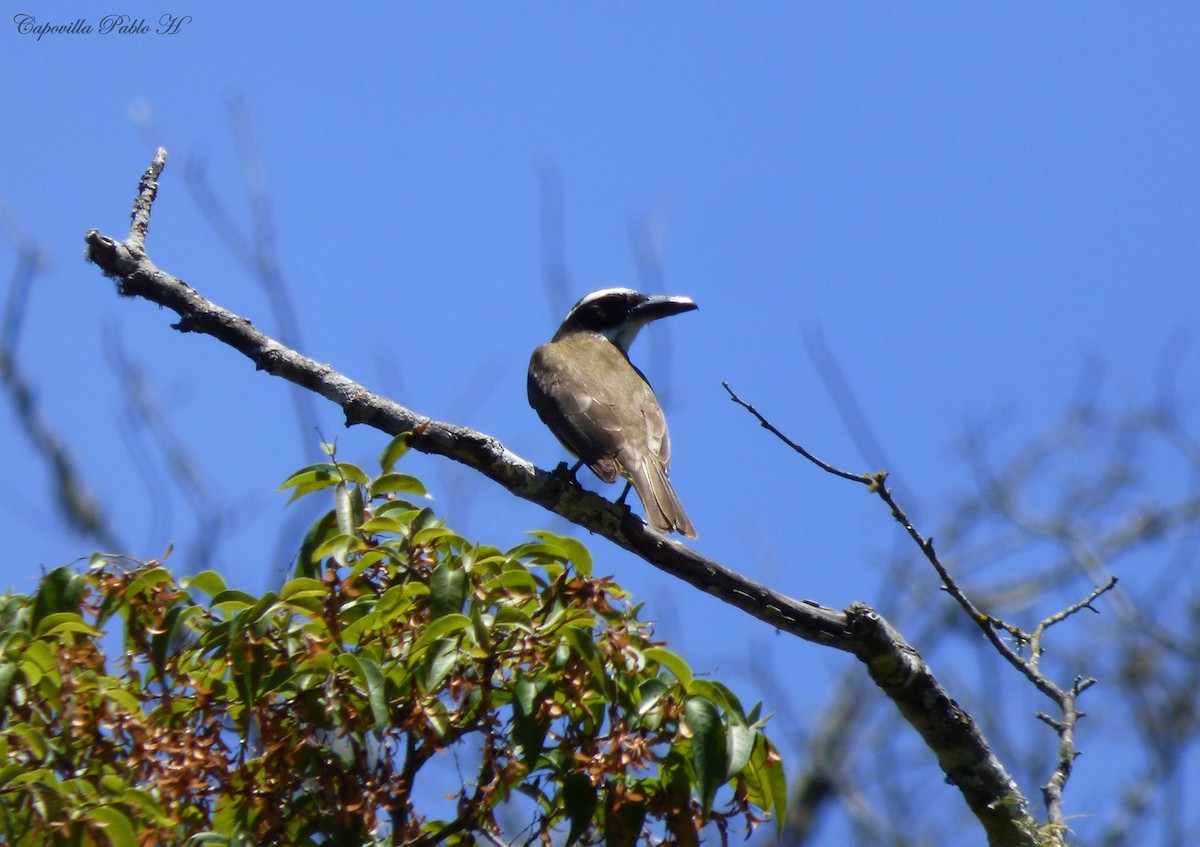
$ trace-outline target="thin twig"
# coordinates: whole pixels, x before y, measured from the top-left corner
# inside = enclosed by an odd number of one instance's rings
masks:
[[[730,395],[733,401],[744,408],[757,419],[762,427],[768,430],[792,449],[825,471],[845,479],[870,486],[873,480],[871,476],[855,474],[841,470],[827,463],[810,453],[802,446],[794,442],[761,415],[754,406],[743,400],[733,391],[727,382],[723,381],[722,385]]]
[[[1050,627],[1085,609],[1100,614],[1091,604],[1102,595],[1115,588],[1119,579],[1113,575],[1107,583],[1092,590],[1087,597],[1053,614],[1039,622],[1028,638],[1031,652],[1030,660],[1035,666],[1042,652],[1041,644],[1045,631]]]

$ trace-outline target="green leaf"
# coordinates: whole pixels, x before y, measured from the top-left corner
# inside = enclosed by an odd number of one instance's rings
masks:
[[[280,599],[284,601],[291,601],[299,598],[312,597],[323,598],[328,595],[328,588],[325,583],[318,579],[305,577],[297,577],[286,583],[280,591]]]
[[[453,569],[447,562],[443,562],[433,569],[430,579],[430,606],[433,617],[437,618],[449,614],[461,612],[467,593],[467,581],[465,573],[459,569]]]
[[[426,683],[428,691],[436,689],[454,667],[460,653],[455,639],[447,638],[440,638],[431,643],[426,656]]]
[[[317,521],[312,524],[306,533],[297,554],[294,572],[296,576],[315,578],[320,578],[322,574],[319,557],[314,554],[330,535],[336,534],[336,516],[332,510],[322,515]]]
[[[554,669],[562,669],[566,664],[570,657],[571,649],[566,639],[563,639],[556,645],[553,662]]]
[[[776,821],[777,834],[782,834],[786,820],[786,812],[788,800],[786,781],[786,773],[781,760],[769,743],[764,737],[764,745],[772,755],[768,759],[765,768],[768,777],[767,782],[771,799],[771,805],[774,810]]]
[[[106,774],[99,779],[99,786],[100,790],[109,796],[122,794],[129,789],[128,783],[120,777],[114,774]]]
[[[408,591],[409,585],[394,585],[385,592],[376,603],[375,612],[383,618],[388,619],[393,618],[405,613],[412,605],[412,596]]]
[[[16,788],[26,785],[36,785],[50,789],[57,793],[61,792],[61,784],[51,768],[38,768],[33,770],[25,769],[23,773],[13,776],[6,785],[10,788]]]
[[[226,589],[212,597],[210,605],[213,608],[221,608],[226,611],[237,611],[255,605],[259,598],[237,589]]]
[[[141,702],[127,687],[128,681],[109,677],[101,677],[98,683],[98,688],[105,700],[117,705],[125,712],[131,714],[137,714],[141,708]]]
[[[757,733],[752,754],[749,762],[742,774],[742,782],[746,789],[746,799],[766,811],[775,815],[777,834],[782,833],[785,822],[788,798],[787,794],[786,775],[781,758],[763,734]]]
[[[180,586],[188,591],[195,589],[203,592],[211,598],[216,597],[227,589],[226,583],[220,574],[212,570],[204,570],[192,576],[183,577],[180,581]]]
[[[539,686],[523,676],[515,682],[512,702],[513,716],[512,739],[522,748],[522,760],[530,770],[533,770],[537,757],[541,754],[550,723],[545,717],[538,718],[538,713],[542,698]]]
[[[387,444],[380,457],[381,470],[385,473],[390,472],[398,460],[409,450],[411,442],[414,436],[412,432],[405,432],[396,436]]]
[[[372,535],[390,535],[402,537],[407,534],[409,527],[408,523],[389,517],[376,516],[363,522],[361,528],[362,532]]]
[[[655,677],[642,681],[638,687],[639,696],[638,715],[643,716],[657,705],[670,688],[669,684],[661,678]]]
[[[338,462],[337,467],[346,482],[359,485],[366,486],[370,480],[368,476],[361,468],[354,464],[343,462]]]
[[[727,780],[728,764],[727,744],[719,712],[713,702],[701,697],[691,697],[685,702],[684,719],[692,733],[691,758],[696,774],[696,787],[701,799],[703,814],[709,815],[717,789]]]
[[[58,656],[56,648],[46,641],[42,640],[36,640],[25,645],[23,652],[23,659],[20,663],[22,672],[30,686],[36,686],[44,676],[48,674],[54,679],[58,680]]]
[[[62,612],[79,612],[80,604],[86,585],[80,577],[64,565],[53,570],[42,579],[34,598],[31,624],[35,629],[43,618],[51,614]]]
[[[88,816],[102,828],[112,847],[138,847],[138,841],[131,821],[121,810],[114,806],[108,805],[94,806],[87,812]]]
[[[332,558],[340,566],[344,566],[350,554],[363,548],[363,541],[354,534],[343,534],[339,533],[329,537],[312,552],[312,558],[318,560]]]
[[[484,587],[489,593],[499,588],[506,589],[510,592],[521,594],[533,594],[539,591],[540,587],[535,577],[522,566],[511,570],[506,570],[487,582]]]
[[[762,706],[762,702],[757,702],[746,716],[747,724],[754,725],[759,722]]]
[[[537,706],[540,702],[540,692],[538,686],[525,676],[521,676],[514,683],[512,703],[514,711],[526,715],[532,715],[536,712]]]
[[[18,670],[16,665],[10,662],[4,662],[0,667],[0,726],[3,726],[6,716],[6,712],[9,700],[9,695],[12,684]]]
[[[386,679],[383,671],[378,663],[369,657],[359,654],[344,654],[338,656],[338,663],[355,674],[363,688],[372,713],[375,728],[386,727],[391,721],[386,692]]]
[[[358,492],[358,488],[349,486],[344,482],[339,481],[334,492],[335,511],[339,533],[346,536],[357,536],[358,526],[361,521],[361,495],[357,498],[360,506],[357,516],[355,513],[353,492]]]
[[[99,638],[101,634],[84,622],[80,615],[76,612],[55,612],[42,618],[36,625],[35,634],[39,636],[47,636],[67,632],[76,632]]]
[[[683,658],[672,652],[663,648],[653,647],[644,651],[645,658],[649,661],[656,662],[672,673],[678,681],[686,687],[692,683],[693,677],[690,667]]]
[[[485,620],[479,605],[471,604],[469,614],[472,624],[472,631],[475,644],[479,647],[483,655],[491,654],[491,634],[489,622]]]
[[[24,723],[16,723],[13,727],[6,728],[8,732],[18,739],[33,755],[36,759],[41,760],[46,758],[50,750],[49,743],[45,735],[36,729]],[[11,781],[15,782],[25,776],[23,774],[10,777]]]
[[[405,500],[397,499],[391,499],[377,503],[374,507],[374,515],[378,518],[387,517],[399,521],[407,528],[411,527],[424,510]]]
[[[438,519],[436,514],[430,507],[426,507],[419,510],[417,514],[411,518],[411,524],[414,535],[423,529],[436,527],[441,529],[442,525]]]
[[[276,491],[283,491],[289,488],[294,489],[292,495],[289,499],[288,504],[308,493],[337,485],[343,479],[334,463],[317,463],[305,467],[289,476],[279,487]]]
[[[587,776],[576,771],[565,775],[562,780],[562,789],[561,793],[564,809],[570,822],[570,829],[564,847],[569,847],[574,843],[586,832],[592,821],[598,804],[597,791]]]
[[[414,476],[398,473],[385,473],[370,482],[368,490],[372,497],[387,493],[409,494],[432,499],[422,482]]]
[[[528,614],[513,606],[503,605],[497,609],[493,621],[493,626],[514,626],[532,632],[533,628],[532,620]]]
[[[586,575],[592,572],[592,559],[585,545],[575,539],[543,531],[532,531],[528,534],[538,539],[538,543],[528,542],[518,546],[509,551],[509,555],[516,558],[528,558],[535,563],[544,565],[551,562],[571,562],[578,573]]]
[[[247,643],[240,643],[228,652],[233,667],[232,679],[242,704],[251,708],[263,692],[261,684],[264,676],[264,664],[263,657]]]
[[[390,722],[390,713],[386,691],[386,679],[384,673],[379,664],[369,657],[358,656],[368,688],[368,695],[376,728],[383,728],[388,726]]]
[[[685,685],[688,695],[702,697],[711,701],[723,710],[741,715],[740,705],[727,688],[719,683],[706,679],[693,679]]]
[[[743,725],[732,723],[728,730],[727,770],[726,779],[739,774],[748,765],[758,732]]]
[[[437,639],[467,629],[471,625],[470,620],[467,616],[460,614],[449,614],[435,620],[423,628],[413,647],[413,655],[418,654],[428,645]]]
[[[8,783],[17,776],[24,773],[27,769],[26,765],[19,762],[10,762],[0,767],[0,789],[7,787]]]
[[[453,531],[443,526],[428,526],[417,531],[413,536],[412,543],[418,546],[427,546],[432,547],[437,545],[441,541],[446,538],[457,539],[458,537]]]

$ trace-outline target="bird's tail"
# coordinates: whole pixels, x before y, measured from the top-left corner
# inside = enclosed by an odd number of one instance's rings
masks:
[[[636,470],[631,474],[630,479],[641,501],[649,524],[661,532],[677,532],[688,538],[693,539],[697,537],[696,530],[684,510],[668,479],[666,471],[659,462],[649,459],[638,463]]]

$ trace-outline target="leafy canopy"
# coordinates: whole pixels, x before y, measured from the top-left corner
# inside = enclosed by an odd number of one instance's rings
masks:
[[[655,641],[616,582],[593,576],[591,556],[581,542],[543,532],[509,551],[470,543],[409,499],[426,496],[420,481],[392,470],[408,442],[403,435],[388,445],[377,477],[335,459],[305,468],[283,483],[296,497],[332,497],[332,507],[306,533],[290,582],[259,597],[229,588],[215,571],[176,580],[162,564],[95,555],[86,573],[59,568],[44,576],[35,594],[0,597],[0,824],[10,845],[284,844],[474,844],[487,832],[509,843],[633,845],[664,840],[690,846],[706,835],[751,829],[784,802],[783,772],[777,753],[762,731],[758,707],[747,713],[725,685],[695,677],[684,660]]]

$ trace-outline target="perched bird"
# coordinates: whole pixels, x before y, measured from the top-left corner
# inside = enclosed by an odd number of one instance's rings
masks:
[[[604,482],[613,483],[619,475],[626,477],[639,496],[649,524],[656,529],[695,538],[697,533],[668,481],[670,443],[666,421],[656,395],[641,372],[629,361],[628,350],[641,327],[654,320],[698,308],[694,302],[686,297],[648,296],[626,288],[607,288],[587,294],[572,308],[550,341],[534,350],[529,364],[527,388],[529,403],[561,443],[573,454],[585,464]]]

